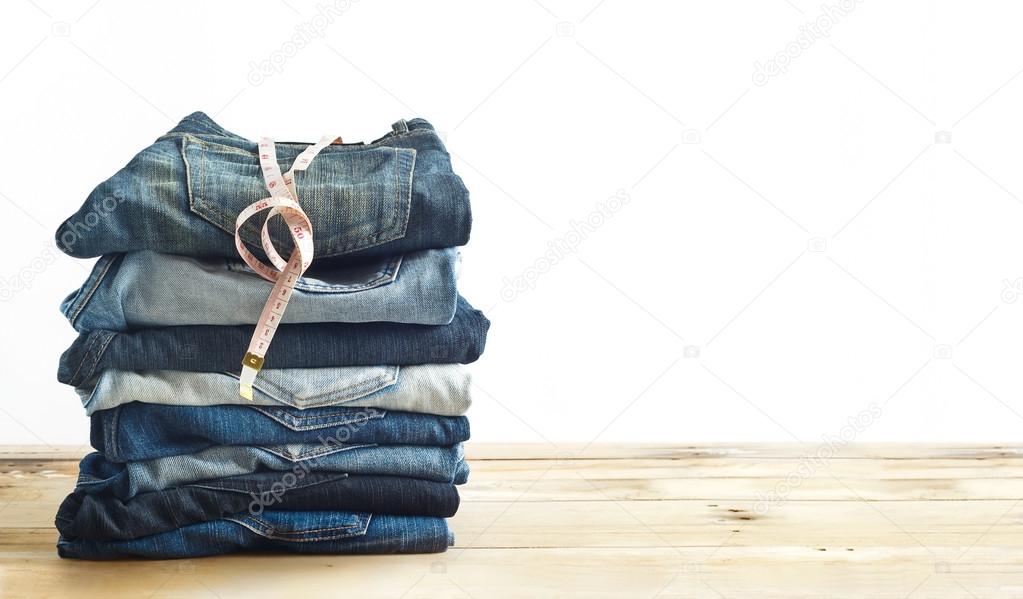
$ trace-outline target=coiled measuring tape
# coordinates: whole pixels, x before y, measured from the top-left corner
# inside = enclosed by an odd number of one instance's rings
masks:
[[[282,174],[277,160],[274,142],[268,138],[261,138],[258,145],[260,165],[270,197],[250,204],[238,215],[235,225],[235,243],[240,256],[257,274],[275,284],[260,316],[242,363],[239,392],[242,397],[252,401],[252,385],[264,362],[264,358],[293,293],[294,285],[311,264],[314,255],[313,236],[311,222],[299,203],[295,182],[295,173],[306,169],[317,155],[335,140],[337,136],[324,136],[315,144],[308,147],[296,158],[292,167],[287,173]],[[261,230],[261,246],[275,269],[265,264],[248,250],[241,238],[240,229],[251,217],[265,210],[269,210]],[[274,248],[268,229],[269,221],[275,216],[283,216],[295,245],[291,255],[286,262]]]

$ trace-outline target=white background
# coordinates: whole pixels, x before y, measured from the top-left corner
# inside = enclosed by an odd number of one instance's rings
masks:
[[[90,263],[62,256],[39,269],[41,257],[55,253],[51,234],[92,189],[183,116],[200,109],[239,135],[313,140],[326,131],[341,131],[347,141],[378,138],[396,119],[423,115],[441,131],[472,194],[475,223],[462,274],[462,292],[494,321],[486,355],[473,367],[477,385],[472,417],[474,439],[488,441],[816,441],[852,431],[857,440],[1020,441],[1023,437],[1020,325],[1023,313],[1021,126],[1023,46],[1016,3],[862,2],[843,15],[810,0],[682,3],[524,1],[504,4],[361,1],[315,4],[295,0],[239,3],[17,0],[5,4],[4,35],[0,40],[0,213],[3,223],[2,383],[0,440],[7,443],[83,443],[88,425],[73,390],[55,383],[58,356],[75,335],[56,307],[85,277]],[[754,83],[754,66],[788,49],[787,71]],[[556,264],[539,262],[551,241],[578,240]],[[817,20],[831,35],[798,45],[801,26]],[[531,288],[513,295],[505,285],[540,268]],[[616,193],[630,200],[609,216],[592,217]],[[590,217],[603,221],[580,241],[572,233]],[[273,59],[281,67],[260,80],[251,69]],[[875,416],[851,429],[847,421],[873,405]],[[309,38],[300,49],[286,43],[295,36]]]

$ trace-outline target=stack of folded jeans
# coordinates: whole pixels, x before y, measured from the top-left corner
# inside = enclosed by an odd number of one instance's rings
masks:
[[[297,282],[255,382],[251,401],[238,395],[241,360],[272,286],[239,258],[234,239],[234,222],[242,208],[267,196],[256,143],[224,130],[203,113],[194,113],[133,158],[128,165],[98,187],[56,233],[58,246],[72,257],[100,257],[83,286],[65,300],[61,309],[80,335],[62,355],[57,378],[76,389],[91,420],[92,453],[82,460],[77,485],[56,514],[60,556],[90,559],[192,557],[247,550],[335,553],[442,552],[454,541],[446,520],[459,506],[457,486],[468,478],[461,442],[468,439],[469,376],[464,367],[483,352],[489,321],[457,294],[458,249],[468,241],[471,220],[468,194],[435,130],[424,120],[398,121],[387,135],[371,143],[331,143],[295,180],[300,203],[312,226],[316,260]],[[282,256],[291,252],[287,227],[272,218],[267,231]],[[239,231],[249,250],[261,258],[260,223],[253,219]],[[283,171],[309,144],[277,143],[275,153]]]

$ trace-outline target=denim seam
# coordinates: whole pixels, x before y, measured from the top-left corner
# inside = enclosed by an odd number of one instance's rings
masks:
[[[330,398],[340,393],[343,397],[338,399],[336,403],[345,403],[356,400],[386,388],[396,383],[396,377],[392,382],[386,374],[356,385],[351,385],[340,391],[326,391],[313,395],[301,397],[303,403],[316,402],[316,405],[307,405],[307,407],[324,407],[333,403]],[[287,395],[287,392],[269,381],[262,381],[262,384],[273,387],[281,394]],[[290,395],[292,399],[296,399],[294,395]],[[324,397],[329,398],[320,401]]]
[[[400,237],[403,238],[407,233],[408,222],[412,206],[412,183],[414,179],[414,173],[419,151],[413,148],[408,150],[410,150],[411,154],[409,159],[408,172],[408,192],[405,204],[406,206],[404,224],[401,231]],[[397,208],[396,206],[395,216],[397,219]],[[400,185],[397,189],[404,189]],[[397,180],[397,172],[396,177]]]
[[[86,346],[83,351],[83,354],[79,361],[78,367],[71,376],[72,384],[77,378],[79,373],[91,355],[91,349],[99,335],[96,333],[89,333],[87,337]]]
[[[297,456],[293,455],[287,455],[276,449],[277,446],[257,446],[257,448],[279,457],[289,462],[293,463],[346,451],[358,449],[373,448],[378,446],[377,444],[369,443],[357,444],[326,446],[316,446],[311,450],[303,453]]]
[[[395,168],[393,172],[394,189],[400,193],[402,190],[399,179],[398,173],[399,169]],[[398,207],[396,203],[391,215],[391,222],[392,226],[395,224],[398,217]],[[393,156],[396,163],[400,164],[400,155],[396,147],[392,151]]]
[[[388,258],[388,264],[383,267],[376,278],[372,281],[356,285],[342,286],[346,290],[350,290],[350,292],[359,292],[377,288],[394,282],[397,278],[397,274],[402,262],[403,256]],[[312,283],[302,283],[301,278],[295,287],[302,289],[299,285],[303,284],[306,290],[320,292],[340,291],[340,285],[320,285]]]
[[[113,456],[108,456],[117,459],[122,454],[117,433],[118,428],[117,424],[120,416],[121,406],[114,408],[110,421],[106,423],[107,433],[107,440],[106,445],[113,447]]]
[[[388,147],[394,147],[385,143],[386,141],[400,138],[429,136],[430,134],[439,139],[435,129],[411,129],[406,132],[398,134],[392,131],[373,141],[367,142],[354,142],[337,145],[332,144],[324,149],[329,153],[342,153],[346,151],[365,148]],[[226,137],[250,145],[255,148],[259,145],[250,139],[238,136],[232,137],[207,131],[203,132],[194,132],[179,131],[165,133],[156,139],[156,141],[171,141],[184,136],[196,137],[202,135],[217,137]],[[301,142],[283,141],[275,143],[279,146],[302,148],[306,148],[314,144],[310,142]],[[243,152],[244,150],[223,144],[227,147]]]
[[[102,343],[102,345],[93,358],[93,348],[97,338],[105,336],[103,331],[97,331],[89,334],[89,340],[78,367],[70,379],[71,385],[76,385],[87,380],[93,376],[95,368],[108,345],[116,335],[116,333],[110,333]],[[82,379],[78,379],[79,373],[85,365],[91,359],[92,363],[89,367],[87,375]],[[74,382],[78,380],[79,383]]]
[[[397,133],[393,131],[389,132],[382,137],[371,142],[364,143],[364,146],[369,147],[374,147],[378,146],[389,147],[383,142],[390,140],[415,136],[427,136],[431,134],[435,137],[439,137],[434,129],[411,129],[402,133]]]
[[[224,147],[230,152],[249,156],[253,154],[231,147],[204,141],[197,137],[185,134],[195,140],[194,145],[198,147],[200,154],[200,176],[198,199],[192,192],[190,179],[189,184],[190,209],[193,213],[225,231],[235,219],[226,214],[211,202],[205,201],[205,170],[206,154],[215,151],[209,148],[214,145]],[[404,237],[407,232],[408,218],[398,232],[378,230],[360,239],[351,240],[329,249],[324,253],[325,257],[338,256],[371,248]],[[412,148],[390,148],[395,155],[394,172],[395,181],[399,181],[398,174],[406,161],[396,159],[401,155],[398,150],[404,150],[412,154],[413,160],[409,169],[409,180],[413,178],[416,150]],[[387,228],[396,228],[399,205],[404,199],[401,194],[396,194],[391,221]],[[187,163],[185,156],[185,144],[188,140],[183,138],[180,150],[183,161]],[[407,204],[406,215],[411,212],[411,184],[410,184]],[[205,214],[213,214],[220,222],[214,222],[207,218]],[[402,191],[400,185],[395,191]],[[188,171],[186,167],[186,180],[188,177]],[[246,237],[243,231],[242,238]]]
[[[295,431],[304,431],[321,429],[352,424],[362,424],[374,420],[385,418],[386,412],[378,409],[374,414],[360,413],[366,416],[346,418],[341,420],[333,420],[319,424],[302,424],[303,421],[323,420],[331,417],[317,416],[287,415],[296,422],[288,422],[288,419],[269,412],[280,408],[269,408],[261,406],[247,406],[289,429]]]
[[[271,539],[292,542],[310,542],[346,538],[365,535],[368,530],[372,514],[358,515],[359,522],[350,525],[327,528],[313,529],[306,531],[285,532],[281,533],[275,530],[273,526],[251,515],[240,519],[234,518],[225,518],[249,529],[257,534]],[[311,533],[321,532],[338,531],[340,534],[307,538],[295,538]]]
[[[348,422],[361,421],[372,419],[382,418],[386,416],[387,411],[383,409],[368,407],[364,411],[360,411],[359,414],[365,414],[365,416],[360,416],[345,422],[338,422],[338,424],[343,424]],[[318,416],[298,414],[290,416],[296,420],[312,420],[323,419],[325,416]],[[265,409],[263,406],[247,406],[253,409],[260,410]],[[272,409],[280,409],[278,408],[269,408]]]
[[[96,351],[95,358],[89,372],[89,378],[91,378],[95,372],[96,367],[99,363],[103,354],[108,346],[116,336],[116,333],[110,333],[108,337],[103,341],[101,347]]]
[[[340,390],[329,390],[310,396],[304,396],[301,403],[307,403],[311,400],[316,400],[322,397],[342,395],[336,402],[344,403],[362,398],[397,384],[401,367],[395,366],[393,371],[381,375],[355,384],[349,385]],[[257,379],[256,389],[283,403],[287,403],[301,409],[297,404],[295,395],[278,385],[270,381]],[[329,399],[307,407],[319,407],[323,404],[332,403]],[[278,393],[276,395],[261,388],[263,386],[270,387]],[[290,397],[293,401],[289,402],[278,396]],[[233,373],[229,373],[236,377]]]
[[[112,259],[106,262],[101,271],[91,282],[92,283],[85,297],[79,302],[83,292],[89,284],[88,282],[80,288],[72,303],[75,307],[72,314],[69,319],[73,326],[103,281],[110,268],[116,260]]]
[[[88,397],[83,400],[83,406],[86,410],[88,415],[92,415],[88,410],[91,403],[92,403],[96,396],[97,391],[99,387],[98,380],[97,384],[93,385],[93,386],[89,392]]]
[[[307,282],[302,277],[296,282],[295,288],[301,291],[308,291],[322,293],[349,293],[360,292],[381,287],[392,283],[397,279],[397,275],[403,260],[403,255],[386,258],[387,264],[382,268],[371,281],[355,285],[319,285]],[[259,277],[257,273],[242,263],[236,263],[226,260],[226,268],[233,272]]]
[[[345,530],[355,528],[359,526],[359,524],[355,523],[330,527],[326,527],[315,529],[311,529],[296,531],[279,531],[272,525],[259,519],[258,517],[249,515],[250,518],[271,531],[281,533],[288,535],[295,535],[336,530]]]
[[[345,388],[342,392],[345,397],[337,403],[346,403],[360,398],[390,386],[390,384],[385,384],[387,379],[386,376],[380,376],[365,382],[356,386],[355,385]],[[335,391],[326,391],[315,395],[302,398],[304,403],[309,403],[305,400],[315,400],[326,396],[333,395]],[[302,409],[302,407],[297,405],[298,402],[289,402],[263,390],[257,387],[256,388],[277,400],[297,408]],[[286,391],[279,386],[268,381],[260,381],[260,384],[272,387],[282,395],[289,395]],[[369,389],[379,384],[383,385],[362,395],[354,396],[364,389]],[[320,404],[306,407],[323,407],[323,404],[331,404],[330,400],[325,400]],[[290,395],[291,399],[295,399],[295,395]]]
[[[371,147],[391,147],[383,142],[390,140],[411,137],[432,136],[439,139],[435,129],[425,128],[411,129],[402,133],[396,133],[392,130],[374,141],[368,142],[346,144],[337,148],[327,147],[335,152],[339,152],[343,150]],[[208,130],[203,134],[230,138],[256,147],[258,144],[244,137],[236,135],[225,135],[226,131],[222,132],[215,132]],[[176,137],[182,137],[186,135],[196,136],[196,134],[183,131],[172,131],[160,136],[156,141],[172,140]],[[308,142],[279,142],[278,145],[307,147],[313,144]]]
[[[348,473],[329,473],[335,477],[329,479],[306,482],[297,483],[293,486],[288,487],[288,491],[310,488],[322,485],[329,484],[344,480],[348,480],[350,477]],[[257,493],[261,495],[270,491],[263,491],[247,489],[241,489],[218,485],[210,483],[197,483],[184,486],[216,491],[243,493]]]

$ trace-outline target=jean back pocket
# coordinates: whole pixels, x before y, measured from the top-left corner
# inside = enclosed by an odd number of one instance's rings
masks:
[[[312,222],[315,253],[319,257],[340,256],[399,239],[405,235],[411,208],[412,178],[416,156],[415,149],[384,147],[328,146],[304,172],[296,173],[296,186],[300,203]],[[184,135],[181,142],[188,183],[190,211],[233,236],[236,217],[247,205],[269,196],[256,152],[207,141],[191,135]],[[292,247],[290,236],[282,219],[275,219],[270,228],[271,236],[279,252],[286,256]],[[286,170],[305,146],[297,144],[277,144],[277,155],[282,170]],[[255,248],[261,247],[260,234],[262,223],[259,219],[251,219],[241,229],[241,238]]]

